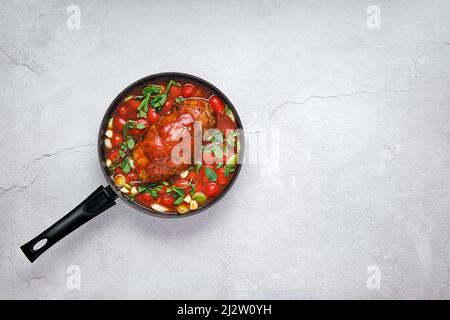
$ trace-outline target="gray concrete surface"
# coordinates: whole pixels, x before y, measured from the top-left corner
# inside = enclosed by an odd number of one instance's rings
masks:
[[[0,5],[0,80],[1,158],[0,201],[0,298],[61,299],[102,298],[221,298],[380,299],[450,298],[450,192],[450,1],[352,1],[3,1]],[[96,141],[99,124],[107,106],[124,87],[143,76],[164,71],[180,71],[203,77],[221,88],[237,107],[250,141],[260,133],[279,134],[274,161],[269,169],[260,162],[246,165],[232,191],[210,211],[187,219],[159,219],[141,214],[121,203],[72,234],[30,265],[18,248],[65,214],[98,186],[105,183],[97,162]],[[77,5],[81,11],[80,29],[67,28],[68,6]],[[372,13],[370,4],[380,8],[380,29],[372,29]],[[72,285],[75,275],[81,287]]]

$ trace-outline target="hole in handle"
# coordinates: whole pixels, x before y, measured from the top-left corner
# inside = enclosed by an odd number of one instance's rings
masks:
[[[36,251],[42,248],[43,247],[44,247],[48,240],[49,239],[46,238],[42,239],[35,244],[34,245],[32,248],[33,251]]]

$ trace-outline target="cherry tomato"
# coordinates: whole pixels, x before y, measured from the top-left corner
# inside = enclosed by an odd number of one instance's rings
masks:
[[[203,165],[200,170],[199,173],[199,180],[206,183],[211,182],[207,176],[206,176],[205,172],[206,168],[209,168],[213,170],[214,172],[214,166],[210,165]]]
[[[160,200],[159,202],[163,205],[169,206],[173,205],[173,204],[175,200],[173,196],[167,193],[164,194],[160,196]]]
[[[115,135],[114,133],[111,139],[112,146],[115,147],[120,146],[123,141],[123,138],[121,134],[119,134],[115,133]]]
[[[141,103],[141,102],[132,98],[133,99],[131,99],[126,102],[128,105],[133,111],[137,111],[138,108]]]
[[[119,167],[118,166],[115,170],[116,175],[117,174],[120,174],[125,175],[125,172]]]
[[[118,111],[117,111],[119,115],[123,116],[127,115],[128,111],[128,109],[125,105],[121,105],[118,109]]]
[[[163,106],[161,110],[161,114],[168,114],[171,110],[173,102],[173,99],[167,99]]]
[[[159,121],[160,115],[154,110],[156,109],[151,108],[148,112],[147,116],[147,120],[151,123],[155,123],[158,119]]]
[[[215,113],[221,114],[225,109],[225,108],[221,100],[215,95],[214,95],[209,99],[209,103],[210,103],[212,108],[217,112]]]
[[[218,181],[219,185],[225,186],[223,185],[227,185],[230,179],[230,176],[226,177],[224,173],[225,169],[225,167],[221,167],[221,168],[217,170],[217,183]]]
[[[108,157],[111,161],[112,161],[116,160],[119,156],[118,152],[119,150],[117,149],[112,150],[109,154]]]
[[[193,93],[194,89],[194,85],[187,83],[182,88],[182,96],[186,98],[191,97]]]
[[[121,131],[124,127],[126,123],[126,120],[122,117],[114,117],[113,122],[113,126],[117,131]]]
[[[136,194],[136,198],[139,202],[139,200],[143,202],[150,203],[153,201],[153,198],[150,193],[146,192],[147,193],[141,193],[137,195]]]
[[[192,184],[197,184],[197,183],[199,179],[197,175],[194,171],[190,171],[187,176],[186,179],[186,180],[191,181]]]
[[[203,191],[206,196],[209,197],[214,197],[218,195],[219,193],[219,188],[217,184],[215,183],[207,183],[203,188],[204,191]]]
[[[180,179],[176,181],[172,184],[176,187],[179,188],[184,188],[188,186],[189,182],[189,181],[184,179]]]
[[[131,182],[139,180],[139,178],[137,174],[133,172],[131,172],[125,176],[126,182]]]
[[[158,194],[161,195],[166,193],[167,188],[164,184],[161,189],[162,190],[157,191]]]
[[[137,137],[144,133],[143,130],[140,130],[136,128],[131,129],[129,130],[129,134],[133,136],[133,137]]]

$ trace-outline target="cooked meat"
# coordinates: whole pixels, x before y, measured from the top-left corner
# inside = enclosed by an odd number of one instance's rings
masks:
[[[215,126],[216,118],[215,113],[207,100],[199,99],[188,99],[183,101],[177,106],[177,110],[159,120],[150,126],[144,138],[137,143],[132,152],[132,156],[141,181],[149,183],[163,181],[174,175],[178,174],[189,167],[191,165],[185,163],[177,164],[172,161],[171,154],[173,147],[180,142],[184,134],[190,134],[191,152],[190,158],[195,150],[192,148],[193,142],[194,121],[200,121],[202,125],[202,132]]]

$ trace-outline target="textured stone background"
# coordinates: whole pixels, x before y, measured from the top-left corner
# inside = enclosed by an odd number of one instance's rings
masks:
[[[0,117],[1,121],[0,238],[0,298],[56,298],[383,298],[450,298],[450,219],[450,5],[449,1],[351,1],[62,1],[3,1],[0,5]],[[18,248],[69,211],[98,186],[105,183],[98,164],[96,149],[97,131],[105,109],[120,90],[143,76],[164,71],[177,71],[195,74],[219,86],[238,108],[250,141],[259,132],[280,130],[279,161],[268,171],[260,164],[247,165],[229,195],[208,212],[188,219],[164,220],[140,214],[121,202],[53,247],[32,265],[28,262]],[[66,8],[73,3],[81,8],[81,30],[68,30]],[[367,6],[374,4],[381,8],[381,30],[367,29]],[[70,264],[81,268],[81,290],[69,290],[66,284]],[[381,289],[367,289],[367,267],[377,265],[381,273]]]

